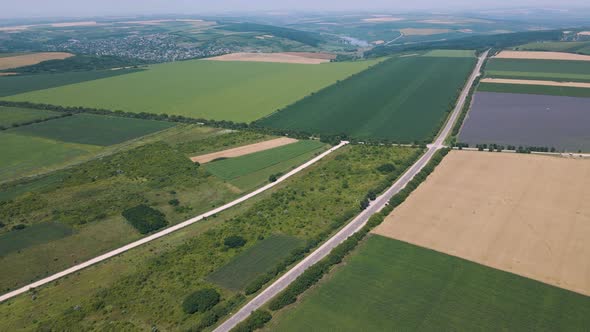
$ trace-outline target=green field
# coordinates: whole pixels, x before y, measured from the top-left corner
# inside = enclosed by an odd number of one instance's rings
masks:
[[[72,84],[121,75],[136,72],[139,70],[129,69],[124,70],[89,71],[48,74],[28,75],[6,76],[0,76],[0,97],[4,97],[28,92],[32,91],[52,88]]]
[[[61,115],[60,113],[44,110],[31,109],[15,107],[8,107],[0,106],[0,127],[8,128],[15,124],[20,124],[32,121],[38,120],[42,120],[53,117]]]
[[[48,222],[46,223],[36,224],[21,230],[12,231],[5,234],[0,235],[0,257],[19,250],[35,245],[55,240],[68,236],[72,234],[72,228],[66,225]]]
[[[590,298],[585,296],[505,272],[395,240],[375,235],[369,238],[348,260],[345,265],[335,270],[327,279],[308,292],[299,303],[276,316],[271,323],[269,330],[284,331],[514,331],[585,331],[590,325]]]
[[[429,141],[438,129],[449,111],[455,103],[456,99],[475,63],[475,58],[427,57],[392,58],[370,69],[323,90],[259,121],[260,125],[269,127],[299,130],[312,133],[329,134],[346,134],[358,139],[376,138],[407,143]]]
[[[326,146],[322,142],[311,140],[305,140],[275,148],[246,155],[234,158],[225,159],[208,163],[204,167],[213,174],[225,180],[230,180],[256,172],[313,151],[318,150]]]
[[[30,293],[0,304],[0,331],[49,329],[58,331],[103,330],[150,330],[154,326],[163,331],[173,330],[184,331],[197,325],[206,316],[201,313],[189,315],[182,310],[181,304],[185,296],[199,289],[217,287],[206,279],[213,272],[232,261],[245,251],[240,249],[228,249],[224,244],[224,238],[238,234],[247,240],[247,245],[255,245],[260,238],[280,234],[308,241],[320,237],[324,239],[348,219],[359,211],[358,205],[368,191],[398,176],[420,155],[422,150],[403,147],[355,145],[342,148],[267,192],[257,196],[231,209],[63,279],[36,289],[34,301]],[[22,254],[11,254],[0,261],[0,280],[5,281],[19,273],[22,268],[37,268],[32,262],[40,262],[46,265],[38,273],[43,276],[45,269],[59,267],[73,255],[82,260],[73,243],[75,237],[79,248],[87,248],[85,240],[94,245],[102,239],[103,233],[115,235],[130,232],[128,224],[119,219],[109,218],[109,222],[89,222],[87,227],[101,227],[104,233],[91,232],[96,236],[79,237],[79,233],[52,243],[67,241],[70,245],[58,261],[53,261],[55,249],[45,246],[38,254],[37,261]],[[164,173],[157,173],[148,183],[137,189],[140,201],[147,199],[150,205],[164,211],[171,220],[174,215],[165,206],[172,195],[169,190],[174,189],[182,205],[202,204],[210,208],[213,201],[205,194],[188,195],[194,188],[195,181],[202,181],[203,177],[173,175],[170,184],[161,185],[158,181]],[[69,183],[79,183],[85,174],[109,174],[118,164],[139,167],[138,163],[118,159],[104,162],[113,166],[106,170],[87,168],[78,170],[57,193],[41,194],[54,204],[71,199]],[[89,211],[94,214],[113,203],[126,202],[126,197],[109,197],[116,187],[100,176],[94,181],[87,175],[87,180],[79,184],[80,189],[102,183],[102,197],[96,197],[96,190],[75,193],[75,197],[84,197],[103,205]],[[123,178],[137,184],[143,184],[141,168],[135,170],[130,166],[124,169]],[[163,161],[177,163],[168,153],[156,155],[142,164],[152,164],[159,159],[157,169],[167,169]],[[239,293],[223,288],[217,288],[223,296],[220,305],[224,305]],[[398,166],[394,172],[385,174],[376,170],[385,163],[392,163]],[[89,208],[78,198],[77,211],[84,212]],[[180,175],[185,168],[183,163],[174,169]],[[46,209],[34,215],[46,215]],[[78,304],[82,310],[70,310]],[[217,179],[211,175],[204,179]],[[151,185],[157,187],[147,192]],[[198,214],[195,207],[191,213]],[[0,289],[5,289],[5,282]]]
[[[258,276],[268,271],[291,253],[291,251],[303,244],[301,240],[291,236],[279,235],[272,235],[258,242],[254,245],[235,257],[225,265],[221,267],[207,277],[207,280],[231,290],[238,291],[242,289],[251,282]]]
[[[174,126],[174,123],[158,121],[108,116],[89,114],[79,114],[71,116],[29,125],[10,130],[9,132],[25,135],[40,137],[73,143],[86,144],[104,146],[112,145],[169,128]]]
[[[590,42],[586,41],[587,42],[535,42],[522,45],[515,48],[517,50],[544,51],[565,52],[586,54],[590,54]]]
[[[473,50],[433,50],[424,54],[423,56],[428,57],[446,57],[473,58],[475,55]]]
[[[531,85],[511,84],[489,83],[479,83],[478,91],[509,93],[534,94],[579,97],[586,97],[590,98],[590,89],[588,88],[569,87],[549,86]]]
[[[0,181],[4,181],[17,175],[38,169],[43,169],[96,152],[101,148],[92,145],[74,144],[65,143],[38,137],[34,137],[4,132],[0,134],[0,156]]]
[[[148,70],[131,74],[12,96],[6,99],[69,106],[82,106],[134,112],[163,113],[218,120],[230,120],[238,122],[249,122],[271,113],[277,109],[292,103],[309,94],[360,71],[377,62],[377,60],[342,63],[329,63],[317,65],[243,62],[227,62],[191,60],[150,66]]]
[[[590,62],[586,61],[550,60],[508,59],[493,59],[488,62],[485,71],[486,77],[499,78],[533,79],[542,80],[569,81],[590,82]]]

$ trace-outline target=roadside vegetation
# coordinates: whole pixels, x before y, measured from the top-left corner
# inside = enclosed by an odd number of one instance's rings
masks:
[[[11,329],[30,325],[33,319],[38,328],[67,329],[107,328],[141,329],[156,327],[162,329],[199,329],[213,324],[245,300],[243,293],[213,285],[207,278],[210,274],[243,255],[267,238],[278,235],[295,238],[306,243],[304,250],[311,250],[359,211],[359,205],[368,192],[397,176],[420,155],[421,150],[409,148],[359,145],[344,147],[285,183],[237,214],[228,213],[231,217],[225,220],[222,215],[191,226],[187,231],[208,225],[207,230],[192,235],[179,242],[173,234],[169,240],[163,238],[153,245],[139,248],[93,268],[35,291],[35,301],[29,296],[21,296],[0,305],[1,327]],[[207,311],[188,314],[182,309],[182,301],[193,292],[213,288],[220,294],[220,302]],[[92,277],[101,271],[118,266],[120,260],[127,262],[124,271],[101,281]],[[246,240],[244,247],[232,248],[223,244],[226,238],[238,235]],[[387,174],[377,169],[387,163],[395,164],[395,171]],[[162,254],[148,255],[143,259],[127,260],[142,252],[147,254],[153,250]],[[270,264],[262,259],[259,273],[265,271]],[[177,245],[169,247],[166,241],[176,241]],[[227,222],[215,222],[220,217]],[[26,310],[34,305],[38,310]]]
[[[64,227],[70,230],[66,237],[54,242],[51,235],[46,240],[42,237],[21,248],[16,252],[1,254],[0,267],[5,271],[0,278],[0,289],[5,291],[63,269],[108,250],[139,238],[141,234],[151,232],[162,227],[167,223],[174,224],[223,204],[240,195],[242,191],[214,176],[197,164],[192,163],[188,157],[198,150],[222,149],[251,143],[270,138],[264,135],[247,132],[229,132],[189,126],[158,134],[160,138],[150,143],[33,179],[25,179],[4,184],[0,188],[0,220],[3,224],[0,233],[11,233],[15,225],[23,224],[32,230],[38,225],[60,229]],[[0,245],[12,246],[20,238],[7,234],[0,234]],[[144,212],[158,210],[152,214],[154,223],[142,224],[146,221]],[[253,186],[263,185],[268,179],[263,178]]]

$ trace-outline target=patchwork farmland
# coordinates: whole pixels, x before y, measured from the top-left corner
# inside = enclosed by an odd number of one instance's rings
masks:
[[[138,328],[151,325],[155,318],[162,329],[187,329],[200,324],[207,318],[208,313],[187,314],[179,304],[193,290],[213,287],[223,295],[220,305],[235,308],[243,302],[243,295],[231,290],[218,288],[207,279],[211,273],[233,261],[248,249],[226,247],[224,240],[230,236],[238,235],[246,239],[246,246],[253,248],[276,233],[301,239],[303,244],[315,246],[339,227],[358,211],[358,204],[370,189],[381,184],[389,178],[398,176],[421,154],[419,149],[383,146],[351,146],[342,148],[317,164],[288,180],[270,194],[244,202],[243,206],[195,224],[146,246],[142,246],[101,264],[38,290],[35,305],[40,309],[33,312],[21,310],[30,306],[30,297],[18,297],[11,300],[11,306],[0,306],[0,327],[11,330],[31,326],[31,318],[37,321],[36,326],[49,326],[59,330],[66,326],[81,328],[109,326],[116,328],[126,326]],[[203,196],[188,196],[187,192],[194,184],[180,170],[177,175],[184,185],[176,194],[181,202],[210,204],[213,200]],[[78,320],[68,309],[72,300],[84,307],[84,317],[97,317],[97,324],[88,319]],[[387,173],[376,170],[387,162],[399,167]],[[154,158],[177,163],[169,154],[154,154]],[[162,201],[170,199],[168,186],[159,191]],[[93,305],[97,300],[116,309],[109,311]],[[12,260],[3,259],[0,263],[13,264],[24,258],[14,255]],[[138,165],[118,159],[108,163],[114,165]],[[167,212],[163,207],[166,203],[156,203],[157,208]],[[110,224],[131,227],[120,221]],[[163,313],[161,304],[172,309]],[[126,169],[124,173],[131,177],[135,174]],[[151,200],[159,197],[145,193]],[[142,301],[148,295],[153,301]],[[154,164],[154,160],[146,160],[146,164]],[[25,262],[14,266],[29,266]],[[125,310],[118,306],[125,302]],[[136,152],[137,157],[147,154]],[[155,184],[160,177],[155,174]],[[3,273],[1,278],[8,279]]]
[[[0,128],[8,128],[14,125],[18,125],[60,116],[62,115],[61,113],[43,110],[29,109],[25,108],[13,107],[6,107],[0,106]]]
[[[160,114],[179,115],[190,117],[239,122],[250,122],[273,112],[339,80],[344,79],[377,63],[377,60],[310,65],[296,64],[248,62],[230,62],[195,60],[155,65],[145,70],[134,73],[15,95],[5,98],[12,101],[25,101],[66,106],[78,106]]]
[[[442,52],[442,56],[419,56],[393,58],[325,89],[259,121],[259,125],[268,127],[297,130],[313,133],[337,135],[344,134],[360,139],[382,139],[406,143],[430,141],[454,104],[458,95],[475,63],[475,57],[458,57],[453,53]],[[465,56],[465,52],[457,52],[461,55]]]
[[[590,253],[590,244],[586,240],[590,235],[590,206],[584,203],[590,198],[590,161],[549,156],[480,152],[452,151],[444,160],[433,175],[421,186],[379,226],[375,229],[375,233],[428,248],[577,292],[590,296],[590,263],[587,258]],[[423,208],[428,203],[429,209]]]

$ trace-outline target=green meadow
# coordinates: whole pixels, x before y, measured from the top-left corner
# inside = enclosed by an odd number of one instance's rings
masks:
[[[378,60],[321,64],[317,65],[245,62],[227,62],[200,60],[190,60],[171,63],[153,65],[147,70],[124,75],[11,96],[5,99],[16,101],[26,101],[67,106],[81,106],[134,112],[163,113],[199,118],[240,122],[249,122],[269,114],[339,80],[344,79],[377,63]]]
[[[215,271],[207,277],[208,280],[223,287],[236,291],[241,290],[260,275],[267,272],[289,255],[291,251],[302,245],[303,241],[295,237],[277,234],[273,234],[252,246],[232,259],[232,260]]]
[[[24,123],[38,120],[42,120],[53,117],[61,115],[61,113],[44,110],[31,109],[15,107],[8,107],[0,106],[0,127],[8,128],[16,124],[20,124]]]
[[[48,121],[29,125],[10,130],[9,132],[45,138],[72,143],[106,146],[115,144],[173,127],[174,123],[158,121],[129,118],[107,116],[90,114],[79,114]]]

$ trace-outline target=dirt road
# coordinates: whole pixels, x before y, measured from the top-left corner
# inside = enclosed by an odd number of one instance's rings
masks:
[[[342,229],[297,265],[287,272],[270,286],[263,291],[217,328],[213,332],[228,332],[238,324],[245,319],[254,311],[260,308],[271,299],[276,296],[307,269],[328,255],[332,249],[333,249],[363,227],[371,216],[383,209],[392,196],[397,193],[406,186],[413,177],[427,164],[438,149],[444,147],[444,143],[462,109],[471,88],[475,80],[480,74],[482,64],[488,53],[487,51],[481,55],[475,68],[462,92],[452,113],[444,127],[435,141],[428,148],[427,152],[415,163],[384,193],[371,203],[369,207],[362,212]]]
[[[110,258],[118,255],[144,244],[191,225],[203,219],[221,212],[239,204],[277,185],[315,163],[336,150],[349,143],[343,140],[340,144],[333,147],[279,178],[276,182],[270,183],[229,203],[215,209],[153,234],[119,248],[111,251],[65,270],[0,296],[0,303],[11,298],[26,292],[33,288],[39,287],[63,277]]]

